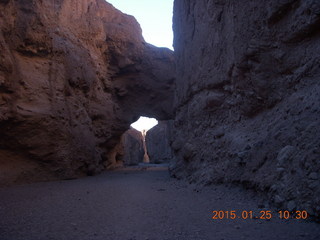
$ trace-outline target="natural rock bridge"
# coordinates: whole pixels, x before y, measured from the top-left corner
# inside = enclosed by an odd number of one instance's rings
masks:
[[[309,220],[320,220],[320,87],[319,83],[320,69],[320,2],[316,0],[279,0],[242,1],[224,0],[175,0],[173,21],[174,39],[174,52],[164,48],[157,48],[143,41],[139,24],[132,16],[125,15],[103,0],[0,0],[0,186],[54,180],[79,179],[0,188],[0,240],[24,239],[200,239],[273,239],[275,235],[280,239],[320,239],[319,226]],[[165,149],[155,155],[160,159],[160,154],[170,153],[170,178],[166,169],[129,168],[119,172],[106,172],[91,178],[79,178],[100,173],[115,162],[116,152],[121,136],[139,116],[155,117],[159,120],[171,120]],[[212,223],[212,210],[227,211],[252,211],[249,223],[242,217]],[[287,211],[283,217],[262,220],[259,214],[271,210],[277,214]],[[299,212],[308,212],[308,221],[298,221]],[[150,132],[151,141],[157,142],[159,134]],[[146,220],[151,222],[152,227],[141,223]],[[60,206],[56,211],[51,206]],[[124,208],[130,212],[120,212]],[[112,228],[105,230],[106,225]]]
[[[142,37],[140,26],[132,16],[125,15],[103,0],[75,1],[1,1],[1,30],[0,34],[1,52],[0,83],[1,105],[0,125],[1,137],[0,141],[1,175],[1,184],[12,182],[20,182],[70,178],[101,172],[109,163],[112,150],[120,140],[120,137],[140,115],[155,117],[160,120],[173,119],[174,60],[172,51],[165,49],[159,49],[145,42]]]

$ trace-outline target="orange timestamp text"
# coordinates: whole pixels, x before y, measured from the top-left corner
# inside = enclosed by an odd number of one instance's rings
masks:
[[[300,211],[286,211],[288,210],[283,211],[273,212],[269,210],[262,210],[258,212],[244,210],[240,211],[233,210],[231,211],[216,210],[212,211],[212,218],[213,220],[232,219],[230,220],[239,219],[256,219],[269,220],[275,217],[281,219],[307,219],[309,215],[306,210]]]

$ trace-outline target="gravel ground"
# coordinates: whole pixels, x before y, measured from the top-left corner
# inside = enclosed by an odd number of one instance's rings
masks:
[[[148,168],[144,166],[137,168],[128,168],[102,174],[97,176],[74,180],[40,183],[4,188],[0,188],[0,240],[7,240],[132,240],[218,240],[261,239],[320,240],[320,224],[304,220],[289,219],[285,220],[279,218],[276,212],[272,211],[273,216],[270,220],[256,219],[212,219],[214,210],[235,211],[240,217],[242,210],[253,211],[253,216],[259,216],[261,210],[273,210],[257,208],[261,200],[251,192],[239,188],[220,186],[198,187],[194,185],[190,185],[183,181],[170,178],[167,170],[164,166]]]

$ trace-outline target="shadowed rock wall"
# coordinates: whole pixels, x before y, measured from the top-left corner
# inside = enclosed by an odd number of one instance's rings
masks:
[[[159,123],[155,126],[146,132],[146,140],[147,152],[149,157],[150,163],[169,163],[172,158],[172,151],[170,145],[172,129],[173,121],[159,121]]]
[[[125,15],[103,0],[80,0],[38,1],[9,0],[0,2],[0,167],[1,183],[10,182],[24,182],[38,180],[61,178],[70,178],[100,172],[108,161],[107,156],[120,139],[120,137],[138,117],[142,115],[164,119],[169,119],[173,117],[172,101],[173,97],[172,90],[174,78],[174,67],[172,51],[165,49],[160,49],[147,44],[142,37],[140,26],[132,16]]]
[[[145,152],[143,144],[144,139],[141,132],[131,127],[131,128],[124,133],[121,137],[121,140],[109,155],[109,161],[106,169],[113,169],[118,167],[138,165],[138,164],[143,162]]]
[[[268,194],[270,200],[274,202],[280,209],[291,209],[306,210],[319,217],[320,211],[320,74],[320,2],[316,0],[299,1],[295,0],[228,1],[212,0],[175,0],[174,11],[174,44],[177,68],[177,76],[175,100],[176,113],[173,147],[177,162],[171,169],[171,175],[178,177],[186,177],[192,182],[213,183],[238,183]]]
[[[124,151],[123,162],[125,166],[138,165],[138,164],[143,162],[143,158],[145,153],[143,143],[143,136],[141,132],[133,128],[130,128],[122,137],[123,141]]]

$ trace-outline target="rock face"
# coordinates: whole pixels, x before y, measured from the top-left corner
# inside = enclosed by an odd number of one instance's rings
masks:
[[[320,211],[320,87],[319,83],[320,73],[319,65],[320,61],[320,2],[316,0],[298,1],[294,0],[228,1],[212,0],[207,1],[185,0],[176,0],[174,8],[174,42],[177,72],[177,86],[175,102],[176,112],[173,147],[176,159],[175,165],[171,168],[171,175],[178,177],[186,177],[190,180],[206,183],[238,183],[265,193],[280,209],[304,209],[319,217]]]
[[[107,168],[110,169],[118,167],[127,166],[137,165],[143,161],[144,156],[145,152],[143,142],[144,141],[143,136],[141,132],[133,128],[131,128],[128,130],[122,135],[121,140],[111,153],[110,155],[108,164]]]
[[[140,26],[132,16],[125,15],[103,0],[78,0],[36,1],[8,0],[0,2],[0,159],[1,182],[30,181],[42,179],[67,178],[93,174],[102,170],[108,160],[109,153],[119,141],[121,136],[138,117],[142,115],[164,119],[169,119],[173,117],[172,101],[173,97],[174,65],[172,52],[167,49],[158,49],[146,43],[142,37]]]
[[[172,158],[172,153],[170,145],[171,136],[172,128],[173,121],[159,121],[159,124],[147,131],[146,136],[146,140],[147,152],[149,157],[150,163],[169,163],[169,162]]]
[[[142,162],[143,162],[144,155],[145,153],[143,143],[143,137],[141,132],[135,129],[131,128],[123,135],[123,141],[124,151],[123,162],[125,166],[136,165],[137,165]]]

